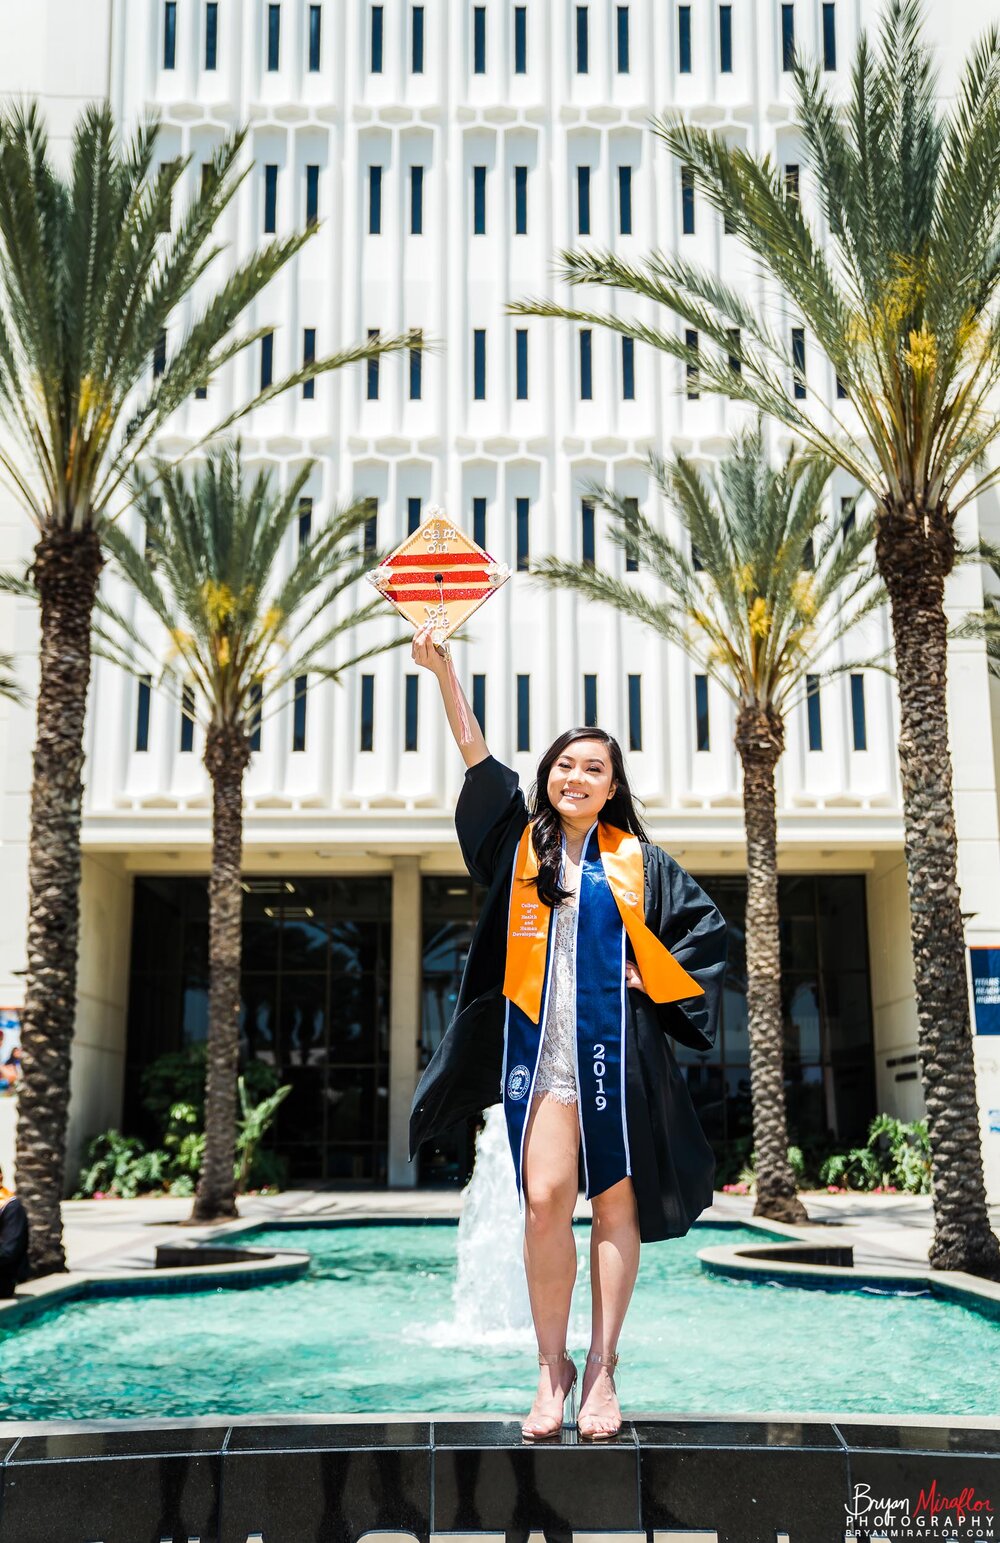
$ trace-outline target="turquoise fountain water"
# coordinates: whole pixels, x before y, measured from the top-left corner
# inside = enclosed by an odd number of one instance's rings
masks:
[[[467,1197],[460,1311],[453,1297],[459,1270],[455,1226],[408,1224],[254,1230],[247,1242],[308,1250],[314,1263],[303,1280],[249,1289],[93,1299],[54,1309],[0,1335],[0,1419],[107,1418],[197,1415],[453,1412],[524,1414],[534,1383],[533,1341],[520,1280],[518,1217],[509,1182],[492,1190],[500,1159],[481,1168],[481,1195]],[[685,1238],[644,1248],[637,1288],[621,1342],[620,1387],[624,1411],[718,1413],[835,1411],[994,1415],[1000,1405],[1000,1324],[929,1294],[891,1295],[869,1290],[806,1290],[713,1277],[702,1271],[695,1254],[707,1245],[760,1239],[752,1230],[698,1226]],[[570,1351],[582,1357],[589,1339],[589,1228],[577,1229],[579,1272],[569,1339]]]

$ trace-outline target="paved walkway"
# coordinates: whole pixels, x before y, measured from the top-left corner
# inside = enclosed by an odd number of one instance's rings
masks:
[[[458,1217],[461,1209],[461,1194],[453,1190],[359,1190],[309,1189],[240,1199],[240,1221],[212,1228],[190,1226],[191,1201],[167,1198],[64,1202],[63,1215],[69,1268],[80,1272],[151,1267],[156,1243],[215,1237],[250,1224],[295,1218]],[[810,1226],[780,1229],[790,1237],[853,1245],[857,1265],[890,1265],[897,1268],[925,1269],[932,1230],[931,1198],[900,1195],[835,1195],[820,1193],[802,1195],[809,1216]],[[717,1192],[712,1208],[703,1214],[702,1220],[750,1220],[753,1198]],[[1000,1207],[991,1207],[991,1224],[1000,1235]],[[581,1197],[576,1214],[588,1217],[591,1207]]]

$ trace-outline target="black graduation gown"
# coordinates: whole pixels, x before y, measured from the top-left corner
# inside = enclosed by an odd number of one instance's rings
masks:
[[[715,1164],[668,1037],[701,1051],[714,1046],[726,958],[726,925],[716,906],[685,871],[660,847],[643,842],[645,923],[704,989],[704,995],[661,1006],[637,988],[626,991],[626,1115],[641,1242],[682,1236],[712,1200]],[[488,890],[471,943],[454,1015],[413,1095],[409,1128],[410,1160],[422,1142],[502,1099],[505,1001],[502,993],[511,877],[515,851],[529,817],[516,773],[491,755],[467,771],[454,816],[460,847],[469,875]]]

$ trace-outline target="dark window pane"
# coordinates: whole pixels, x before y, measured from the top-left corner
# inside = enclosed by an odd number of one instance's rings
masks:
[[[582,499],[581,507],[582,563],[593,567],[595,561],[595,513],[593,500],[588,499]]]
[[[205,70],[212,71],[217,70],[218,44],[218,7],[217,0],[208,0],[205,12]]]
[[[691,42],[691,5],[680,5],[678,9],[678,65],[679,73],[691,73],[692,67]]]
[[[741,347],[741,337],[739,328],[728,329],[730,349],[728,357],[728,366],[731,373],[735,376],[740,376],[742,372]]]
[[[416,675],[407,674],[405,681],[405,724],[404,751],[416,751],[418,747],[418,696],[419,680]]]
[[[472,678],[472,709],[481,731],[485,735],[486,731],[485,720],[486,676],[482,674],[474,674]]]
[[[798,202],[800,190],[800,169],[797,163],[787,163],[784,170],[784,182],[786,198],[793,202]]]
[[[824,3],[822,7],[823,53],[823,70],[832,71],[837,69],[836,32],[836,9],[834,3]]]
[[[321,34],[322,10],[320,4],[311,4],[309,8],[308,68],[310,72],[319,72],[321,61]]]
[[[576,71],[581,74],[589,72],[589,26],[588,7],[584,5],[577,5],[576,10]]]
[[[313,506],[313,500],[311,496],[301,496],[298,503],[298,542],[300,550],[308,545],[311,534]]]
[[[423,176],[424,168],[420,166],[412,166],[410,170],[410,228],[412,234],[423,234]]]
[[[681,167],[682,233],[687,235],[695,233],[695,200],[694,173],[692,167]]]
[[[864,678],[862,674],[852,674],[850,678],[853,740],[853,748],[857,751],[867,750],[866,711],[865,707]]]
[[[700,395],[698,364],[693,360],[685,365],[686,385],[686,395],[688,400],[698,400]],[[699,347],[699,336],[697,331],[693,329],[685,329],[685,345],[688,350],[697,354]]]
[[[807,675],[807,705],[808,727],[808,742],[810,751],[820,751],[822,747],[822,736],[819,677],[812,675]]]
[[[578,234],[590,234],[591,228],[590,205],[590,168],[586,166],[578,166],[577,171]]]
[[[308,679],[305,674],[295,677],[294,686],[292,751],[297,752],[304,752],[306,748],[307,691]]]
[[[486,234],[486,166],[473,166],[473,234]]]
[[[525,400],[528,396],[528,333],[526,329],[516,329],[515,334],[516,369],[516,399]]]
[[[579,335],[580,369],[580,392],[581,400],[591,400],[593,395],[592,372],[592,331],[588,329],[582,329]]]
[[[378,498],[370,495],[365,501],[365,506],[367,515],[364,526],[363,547],[363,555],[373,555],[377,547]]]
[[[420,74],[424,72],[424,5],[419,6],[413,5],[411,16],[411,73]]]
[[[361,705],[360,748],[363,752],[373,750],[374,676],[370,674],[364,674],[361,678]]]
[[[303,367],[315,362],[316,352],[316,328],[305,328],[303,334]],[[315,376],[303,381],[302,392],[304,399],[315,399]]]
[[[629,544],[625,550],[625,572],[637,572],[639,568],[639,554],[633,545]],[[638,499],[634,497],[625,497],[624,502],[626,513],[630,516],[638,516],[639,510]]]
[[[473,539],[476,544],[484,548],[486,547],[486,519],[487,501],[485,497],[478,496],[473,498]]]
[[[593,674],[584,674],[584,726],[597,726],[597,676]]]
[[[719,6],[719,67],[721,73],[731,73],[733,68],[732,43],[732,7],[729,3]]]
[[[793,392],[793,397],[799,401],[806,397],[805,365],[805,334],[803,328],[792,328]]]
[[[486,70],[486,10],[484,6],[475,6],[473,10],[473,73],[484,74]]]
[[[306,170],[306,226],[314,226],[318,220],[319,165],[307,165]]]
[[[530,751],[530,676],[518,674],[516,683],[517,695],[517,751]]]
[[[407,500],[407,534],[412,534],[421,524],[422,501],[420,497],[410,496]]]
[[[516,566],[517,572],[527,570],[529,566],[529,498],[519,496],[516,500]]]
[[[710,745],[708,686],[708,677],[703,674],[696,674],[694,678],[695,684],[696,746],[697,751],[709,751]]]
[[[848,537],[855,527],[856,517],[856,496],[842,496],[840,501],[841,519],[841,531],[844,538]]]
[[[526,74],[526,7],[522,5],[514,7],[514,74]]]
[[[629,747],[630,751],[642,750],[641,675],[631,673],[628,677],[628,701]]]
[[[779,925],[781,966],[784,971],[815,973],[818,966],[817,935],[814,908],[815,885],[807,879],[809,915],[790,915],[786,905],[782,907]]]
[[[372,164],[369,168],[369,207],[368,230],[370,234],[380,234],[382,226],[382,166]]]
[[[621,234],[628,235],[632,234],[632,166],[619,166],[618,171],[619,197],[619,230]]]
[[[515,234],[527,234],[527,176],[528,168],[524,166],[515,166],[514,170],[515,194]]]
[[[251,752],[260,752],[262,745],[262,726],[261,722],[262,682],[256,681],[251,685],[250,694],[250,707],[247,722],[249,745]]]
[[[820,961],[825,974],[840,967],[863,970],[867,967],[867,930],[864,877],[852,874],[839,875],[824,875],[817,885]]]
[[[373,5],[371,11],[370,46],[370,73],[381,73],[383,68],[383,7],[379,5]]]
[[[422,395],[422,347],[417,343],[408,350],[409,366],[409,396],[411,400],[420,400]]]
[[[784,1054],[786,1059],[805,1063],[820,1061],[822,1054],[820,1002],[818,982],[814,979],[797,979],[793,976],[783,975],[782,985],[784,1028]]]
[[[629,7],[625,5],[618,5],[616,12],[616,26],[617,68],[618,73],[628,73],[630,68],[629,51]]]
[[[786,3],[781,5],[781,28],[782,70],[787,72],[792,70],[794,66],[795,48],[794,5]]]
[[[136,721],[135,750],[139,752],[148,752],[151,687],[151,677],[145,674],[137,681],[137,706]]]
[[[279,4],[269,4],[267,10],[267,71],[277,71],[279,67],[280,47],[280,27],[281,13]]]
[[[166,329],[160,329],[154,349],[152,366],[154,379],[162,376],[166,367]]]
[[[183,753],[189,753],[193,751],[194,744],[195,710],[195,700],[193,688],[189,685],[184,685],[182,689],[180,736],[179,750]]]
[[[172,70],[175,68],[176,54],[176,0],[165,0],[164,11],[164,31],[163,68]]]
[[[368,400],[377,400],[379,396],[380,368],[380,359],[378,355],[366,361],[366,396]],[[369,341],[373,341],[379,337],[379,328],[369,328],[367,334]]]
[[[475,329],[473,334],[474,352],[473,370],[474,374],[474,400],[484,400],[486,396],[486,334],[485,329]]]
[[[273,383],[273,332],[267,332],[261,339],[260,372],[260,389],[265,390]]]
[[[627,337],[622,337],[621,342],[622,372],[622,392],[623,400],[635,400],[634,347],[634,339]]]
[[[264,233],[274,233],[276,229],[276,213],[278,168],[277,164],[267,164],[264,169]]]

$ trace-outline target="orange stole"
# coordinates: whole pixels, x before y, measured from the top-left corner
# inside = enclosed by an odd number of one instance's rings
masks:
[[[634,951],[640,975],[651,999],[660,1004],[703,994],[703,989],[678,963],[656,935],[646,926],[644,918],[644,876],[642,848],[637,837],[605,822],[598,821],[598,844],[604,871]],[[552,909],[541,901],[531,880],[537,876],[538,866],[529,823],[521,837],[514,869],[509,917],[503,993],[536,1024],[539,1020]]]

